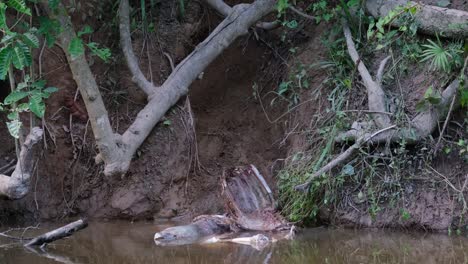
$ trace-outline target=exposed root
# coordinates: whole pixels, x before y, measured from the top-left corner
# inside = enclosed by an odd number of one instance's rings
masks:
[[[347,22],[343,19],[342,23],[348,49],[348,53],[358,69],[364,84],[367,90],[369,110],[375,113],[372,114],[373,119],[379,128],[384,128],[390,126],[391,123],[388,115],[380,114],[380,112],[387,112],[385,108],[385,94],[381,86],[379,81],[374,81],[369,72],[367,68],[364,64],[359,55],[357,51]],[[377,80],[381,79],[383,75],[383,70],[388,59],[388,57],[382,61],[381,66],[377,75]]]
[[[30,133],[27,137],[21,148],[18,161],[16,167],[11,176],[4,175],[0,175],[0,196],[5,196],[10,199],[21,199],[29,192],[30,182],[33,173],[34,167],[33,154],[34,150],[33,147],[42,139],[43,131],[37,127],[32,128]]]

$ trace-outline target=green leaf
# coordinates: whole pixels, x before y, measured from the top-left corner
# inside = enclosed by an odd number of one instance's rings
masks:
[[[20,41],[18,41],[16,46],[21,50],[24,55],[24,62],[25,66],[30,66],[32,63],[32,58],[31,49],[25,44]]]
[[[6,10],[7,6],[2,2],[0,2],[0,29],[7,31],[9,31],[8,28],[6,21]]]
[[[94,31],[89,25],[85,25],[82,30],[77,33],[77,36],[80,37],[86,34],[90,34],[94,32]]]
[[[16,111],[12,111],[14,112],[10,112],[7,116],[8,119],[10,120],[14,120],[19,118],[19,113]]]
[[[29,106],[28,103],[22,103],[18,105],[16,109],[17,109],[18,112],[23,112],[29,110]]]
[[[462,106],[463,107],[467,107],[468,105],[468,89],[465,89],[461,90],[460,102]]]
[[[287,9],[289,5],[288,0],[278,0],[277,5],[277,10],[279,14],[281,14]]]
[[[25,55],[21,47],[15,46],[13,49],[12,61],[15,68],[21,70],[26,66],[26,60]]]
[[[75,59],[80,56],[84,54],[84,48],[83,43],[81,39],[77,37],[75,37],[70,43],[68,50],[69,50],[70,54],[72,59]]]
[[[19,12],[22,13],[29,15],[31,15],[31,11],[26,5],[25,1],[23,0],[9,0],[7,3],[7,5],[13,8]]]
[[[44,36],[46,40],[46,43],[49,48],[52,47],[56,40],[56,36],[61,32],[61,27],[60,23],[56,20],[51,19],[48,17],[39,17],[40,26],[38,30],[38,33]]]
[[[45,111],[45,105],[43,101],[42,102],[42,97],[39,95],[32,95],[29,101],[29,107],[32,113],[33,112],[37,117],[41,118],[44,117]]]
[[[99,48],[99,44],[94,42],[91,42],[86,45],[90,48],[90,49],[93,55],[95,55],[102,59],[104,62],[108,62],[112,55],[110,49],[106,48]]]
[[[22,33],[21,37],[20,37],[23,42],[31,48],[39,48],[39,40],[36,35],[35,35],[31,32],[27,32],[23,34]]]
[[[48,0],[48,4],[49,6],[52,10],[56,10],[58,7],[58,3],[59,5],[60,0]]]
[[[44,90],[43,92],[50,94],[58,91],[58,88],[54,87],[49,87],[45,89]]]
[[[415,109],[417,112],[421,112],[425,111],[428,107],[425,100],[422,100],[420,101],[416,104]]]
[[[19,134],[22,124],[20,120],[16,119],[10,122],[6,122],[9,133],[15,138],[17,139],[19,138]]]
[[[9,45],[12,40],[15,39],[18,34],[15,32],[8,32],[2,39],[0,42],[1,44],[5,44],[5,46]]]
[[[4,80],[7,74],[11,63],[13,50],[11,47],[6,47],[0,50],[0,80]]]
[[[170,126],[172,124],[171,120],[165,120],[164,122],[163,120],[163,125],[168,126]]]
[[[24,91],[17,91],[17,90],[12,92],[5,98],[4,103],[4,104],[8,105],[14,103],[15,103],[28,96],[29,93]]]
[[[39,89],[43,89],[45,87],[46,81],[44,80],[41,80],[37,81],[31,84],[31,87],[34,88]]]
[[[291,20],[293,21],[290,21],[287,23],[286,24],[287,27],[291,29],[293,29],[297,28],[298,24],[299,23],[295,20]]]

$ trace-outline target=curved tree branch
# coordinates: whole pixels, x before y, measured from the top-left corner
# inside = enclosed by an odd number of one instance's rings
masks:
[[[373,80],[367,68],[364,64],[359,55],[357,51],[347,22],[344,19],[342,22],[349,55],[357,67],[364,84],[367,90],[368,98],[368,106],[370,111],[374,112],[372,116],[375,122],[379,128],[384,128],[390,126],[390,118],[384,114],[380,114],[380,112],[387,112],[385,108],[385,95],[379,83]]]
[[[130,26],[130,20],[129,15],[130,11],[129,2],[128,0],[120,0],[119,13],[120,21],[119,25],[120,33],[120,44],[128,66],[131,72],[133,77],[133,81],[148,95],[146,96],[151,96],[156,88],[151,82],[149,82],[141,71],[139,65],[138,60],[134,53],[131,39]]]
[[[33,154],[34,150],[33,148],[42,138],[43,132],[39,127],[34,127],[26,138],[21,148],[18,161],[16,167],[11,176],[4,175],[0,175],[0,196],[5,196],[10,199],[21,199],[29,192],[30,182],[32,175],[34,167]]]

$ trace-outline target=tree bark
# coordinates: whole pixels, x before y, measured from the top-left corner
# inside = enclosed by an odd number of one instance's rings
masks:
[[[78,231],[87,227],[88,225],[87,221],[81,219],[76,221],[69,224],[46,233],[32,239],[32,240],[25,244],[25,247],[40,246],[44,245],[63,238],[70,236],[74,233]]]
[[[26,138],[21,148],[18,161],[16,167],[11,176],[4,175],[0,175],[0,196],[5,196],[10,199],[21,199],[29,192],[30,182],[33,173],[34,167],[34,162],[33,158],[34,148],[33,148],[42,138],[43,132],[39,127],[34,127]]]
[[[415,15],[415,21],[418,25],[418,31],[427,34],[434,35],[438,34],[446,37],[455,38],[468,38],[468,12],[460,10],[444,8],[414,2],[406,0],[366,0],[366,8],[369,13],[376,18],[385,16],[392,10],[399,6],[415,5],[419,8]],[[398,27],[400,25],[398,20],[394,20],[391,24]]]
[[[100,153],[96,161],[104,160],[108,164],[119,164],[123,151],[118,147],[119,135],[114,135],[109,119],[108,114],[101,96],[98,86],[84,54],[76,57],[72,57],[69,51],[69,47],[72,40],[77,37],[67,11],[63,5],[59,4],[57,10],[49,10],[47,0],[42,0],[42,3],[50,17],[58,20],[62,28],[60,33],[57,38],[60,46],[66,55],[69,66],[82,97],[86,107],[96,142]]]

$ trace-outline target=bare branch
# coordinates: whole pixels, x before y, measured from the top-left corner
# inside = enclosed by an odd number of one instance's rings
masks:
[[[82,229],[87,228],[88,224],[86,220],[81,219],[76,221],[46,233],[32,239],[32,240],[25,244],[25,247],[40,246],[44,246],[42,245],[47,244],[60,239],[70,236],[74,233]]]
[[[379,86],[381,86],[384,73],[385,67],[387,64],[387,63],[391,57],[392,56],[388,56],[382,60],[379,66],[378,71],[376,77],[376,81]]]
[[[230,6],[223,1],[221,0],[205,0],[206,4],[207,3],[224,17],[228,16],[232,9]]]
[[[373,138],[380,134],[393,129],[396,128],[396,125],[392,125],[392,126],[382,129],[370,135],[364,135],[359,138],[353,145],[346,150],[320,169],[312,175],[310,177],[308,181],[303,184],[295,186],[294,189],[298,191],[307,191],[309,187],[314,179],[331,170],[337,166],[341,164],[350,158],[355,152],[358,149],[364,144],[369,141]]]
[[[388,127],[391,124],[390,119],[387,115],[379,114],[379,112],[387,112],[385,108],[385,95],[379,83],[375,82],[372,78],[367,68],[362,61],[357,51],[347,22],[344,20],[342,21],[344,34],[345,36],[349,54],[353,61],[356,65],[366,88],[367,89],[369,110],[376,113],[372,115],[375,122],[380,128]]]
[[[442,94],[442,100],[438,105],[430,107],[429,109],[420,113],[413,118],[410,124],[410,128],[401,128],[397,130],[392,130],[381,133],[370,140],[369,143],[376,144],[389,141],[392,142],[397,142],[403,139],[409,144],[414,144],[431,135],[437,127],[437,124],[443,117],[454,97],[456,97],[460,82],[458,79],[454,79]],[[369,128],[363,128],[348,131],[336,136],[335,141],[339,142],[356,140],[361,137],[370,134],[367,132]],[[458,105],[454,105],[454,110]]]
[[[133,77],[133,81],[150,97],[156,88],[151,82],[149,82],[141,71],[137,58],[134,53],[131,39],[129,11],[130,9],[128,0],[121,0],[119,10],[120,24],[119,22],[120,34],[120,41],[122,50],[124,55],[126,59],[127,65],[131,72]]]
[[[305,18],[310,20],[314,20],[315,22],[316,18],[315,16],[311,16],[305,13],[291,5],[289,7],[290,11],[291,10],[297,14]]]
[[[21,148],[18,161],[15,169],[10,177],[6,175],[0,175],[0,195],[8,197],[10,199],[21,199],[29,192],[30,182],[32,175],[34,167],[33,154],[34,150],[33,147],[42,139],[43,131],[37,127],[32,128],[30,133],[27,137]]]

